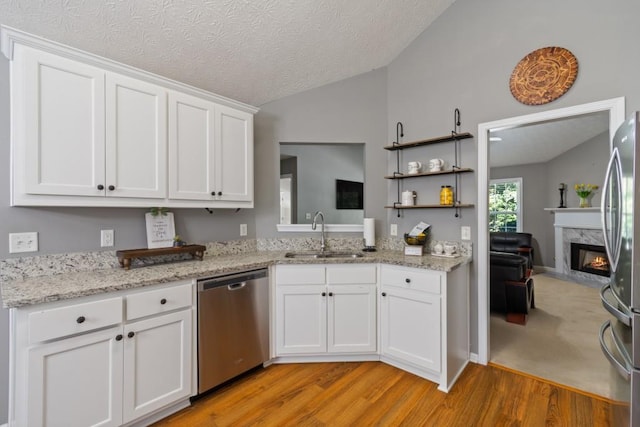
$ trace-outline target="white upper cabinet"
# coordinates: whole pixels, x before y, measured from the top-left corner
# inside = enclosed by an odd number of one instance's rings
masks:
[[[194,96],[172,92],[169,97],[169,198],[175,200],[239,201],[248,202],[253,201],[253,115],[242,111],[219,105]]]
[[[166,198],[166,169],[167,151],[166,130],[167,102],[166,89],[159,86],[113,73],[106,73],[106,167],[105,191],[107,196],[124,197],[157,198]]]
[[[209,207],[234,208],[253,208],[253,118],[256,108],[214,94],[20,32],[1,27],[2,52],[11,60],[11,85],[12,165],[11,206]]]
[[[105,100],[104,83],[105,73],[100,69],[58,56],[17,45],[11,66],[12,90],[12,124],[14,156],[13,161],[14,178],[17,192],[31,194],[54,195],[104,196],[104,191],[97,190],[99,185],[104,185],[105,171]]]

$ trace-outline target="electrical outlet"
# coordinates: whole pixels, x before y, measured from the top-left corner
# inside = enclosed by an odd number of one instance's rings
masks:
[[[306,213],[305,216],[306,219],[310,220],[312,218],[312,214],[310,213]]]
[[[24,233],[9,233],[9,253],[38,252],[38,232],[26,232]]]
[[[114,230],[101,230],[101,247],[110,247],[114,246]]]
[[[240,224],[240,236],[246,236],[247,234],[247,224]]]
[[[397,236],[398,234],[398,228],[397,224],[391,224],[390,227],[390,236]]]
[[[469,226],[462,226],[461,229],[461,239],[464,240],[471,240],[471,227]]]

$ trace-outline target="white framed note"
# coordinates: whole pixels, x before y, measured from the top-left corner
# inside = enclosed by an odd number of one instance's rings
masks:
[[[145,214],[147,237],[147,244],[149,249],[158,248],[172,247],[175,234],[175,226],[173,213],[167,211],[164,215],[160,214],[154,216],[150,213]]]

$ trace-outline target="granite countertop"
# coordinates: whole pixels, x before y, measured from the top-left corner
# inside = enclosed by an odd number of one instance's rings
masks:
[[[262,268],[275,264],[329,264],[380,263],[448,272],[471,261],[471,256],[462,256],[455,258],[446,258],[427,255],[421,256],[406,256],[400,251],[381,250],[377,252],[366,253],[362,258],[335,258],[329,259],[285,258],[285,251],[257,251],[240,254],[217,256],[205,256],[202,261],[183,261],[130,269],[114,268],[51,275],[4,281],[0,283],[3,304],[4,308],[13,308],[121,290],[142,287],[162,283],[199,278]]]

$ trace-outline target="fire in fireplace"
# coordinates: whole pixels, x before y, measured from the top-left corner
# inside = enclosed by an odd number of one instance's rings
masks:
[[[594,245],[590,245],[572,242],[571,245],[571,269],[577,271],[593,274],[601,276],[610,277],[610,268],[609,263],[604,246]]]

